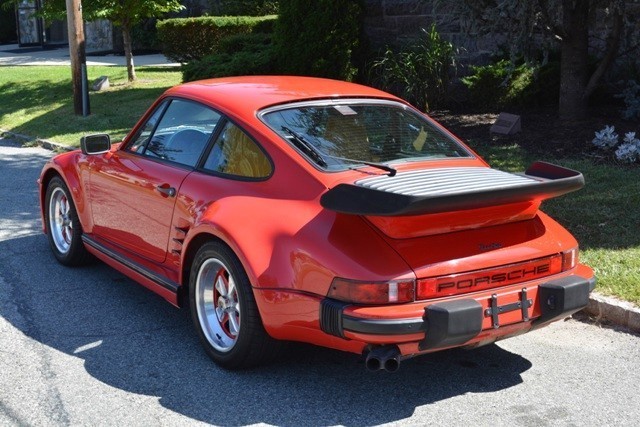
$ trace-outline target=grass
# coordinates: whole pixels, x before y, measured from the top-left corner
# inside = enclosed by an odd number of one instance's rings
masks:
[[[580,191],[544,202],[543,210],[571,231],[580,243],[582,261],[594,269],[598,279],[597,290],[602,293],[616,296],[640,306],[640,168],[608,164],[595,164],[591,160],[571,158],[554,159],[547,158],[543,159],[569,168],[581,171],[585,177],[586,186]],[[522,171],[538,158],[528,153],[516,144],[508,145],[496,145],[470,140],[470,145],[494,167],[505,170]]]
[[[96,92],[90,91],[90,101],[91,115],[87,117],[75,116],[73,110],[71,72],[69,66],[26,66],[14,67],[0,67],[0,128],[10,131],[78,147],[81,135],[93,133],[109,133],[115,142],[125,136],[148,107],[164,90],[181,82],[181,74],[178,68],[166,67],[136,67],[138,79],[133,85],[127,81],[125,66],[88,66],[89,83],[101,76],[109,76],[110,88],[104,91]]]

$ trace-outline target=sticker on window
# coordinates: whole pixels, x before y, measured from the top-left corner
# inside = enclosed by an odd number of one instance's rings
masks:
[[[339,106],[334,106],[335,109],[345,116],[352,115],[357,115],[357,112],[350,107],[345,105],[337,105]]]

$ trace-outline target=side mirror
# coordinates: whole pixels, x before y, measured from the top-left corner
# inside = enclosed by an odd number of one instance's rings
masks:
[[[111,148],[111,143],[109,135],[105,134],[94,134],[81,137],[81,150],[83,154],[91,155],[96,154],[102,154],[108,152]]]

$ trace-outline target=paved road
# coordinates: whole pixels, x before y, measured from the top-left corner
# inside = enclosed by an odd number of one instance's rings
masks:
[[[254,371],[233,373],[220,370],[203,354],[186,315],[102,264],[73,270],[58,265],[50,254],[45,237],[41,234],[35,181],[42,165],[51,153],[37,148],[21,148],[0,138],[0,425],[177,425],[207,423],[222,425],[266,424],[281,425],[368,425],[388,423],[402,425],[617,425],[639,425],[638,389],[640,382],[640,337],[571,320],[536,332],[473,351],[449,351],[405,362],[397,374],[368,373],[355,356],[306,346],[296,346],[282,362]]]

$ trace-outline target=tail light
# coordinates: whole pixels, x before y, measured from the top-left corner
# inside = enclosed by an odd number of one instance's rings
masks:
[[[577,266],[579,259],[579,247],[575,247],[570,250],[562,253],[562,271],[566,271],[574,268]]]
[[[327,296],[339,300],[351,303],[362,304],[377,304],[404,303],[414,301],[415,293],[415,284],[414,280],[395,281],[383,282],[357,281],[340,278],[334,278]]]

